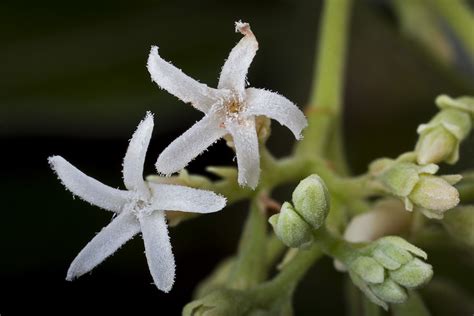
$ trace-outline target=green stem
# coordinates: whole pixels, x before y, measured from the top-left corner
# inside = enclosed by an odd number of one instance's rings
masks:
[[[315,239],[315,243],[321,248],[323,252],[332,257],[346,264],[347,264],[357,255],[354,251],[354,249],[351,244],[342,238],[336,236],[327,230],[327,229],[324,225],[317,230],[313,232]]]
[[[316,261],[324,255],[319,248],[313,245],[312,249],[300,251],[296,255],[283,269],[276,277],[269,281],[262,284],[256,289],[255,294],[258,298],[257,299],[265,304],[269,304],[274,300],[286,294],[287,296],[289,291],[293,291],[296,285],[314,263]]]
[[[319,55],[315,64],[316,68],[314,73],[316,80],[314,81],[307,111],[308,122],[309,124],[304,133],[304,139],[298,144],[297,153],[306,156],[321,155],[326,149],[329,138],[331,135],[331,130],[338,121],[341,113],[344,71],[347,46],[349,17],[352,0],[325,1],[319,43]]]
[[[432,0],[431,1],[438,13],[448,24],[452,30],[457,36],[462,43],[469,54],[473,63],[474,61],[474,38],[473,34],[474,26],[474,16],[469,7],[463,0]]]
[[[263,211],[259,208],[257,198],[255,198],[251,203],[249,214],[240,240],[237,259],[230,274],[228,284],[229,288],[238,289],[248,289],[262,282],[266,277],[266,261],[261,259],[266,250],[267,233],[266,232],[266,217]]]

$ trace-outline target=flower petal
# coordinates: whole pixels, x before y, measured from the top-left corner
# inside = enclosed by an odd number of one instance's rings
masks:
[[[146,256],[149,268],[155,284],[159,289],[165,292],[169,292],[173,286],[175,274],[175,263],[167,228],[164,212],[160,211],[156,211],[147,216],[140,217],[140,221],[145,248]]]
[[[66,280],[70,281],[90,271],[121,247],[125,243],[140,231],[140,226],[135,216],[129,212],[125,212],[120,214],[108,225],[104,228],[85,246],[74,260],[68,270]]]
[[[183,169],[191,161],[228,132],[220,126],[220,121],[214,114],[209,114],[195,124],[179,137],[172,142],[160,155],[156,163],[157,172],[168,175]]]
[[[236,22],[236,31],[240,32],[244,36],[232,50],[222,69],[220,76],[218,87],[220,89],[230,89],[243,94],[245,88],[248,69],[258,49],[258,43],[248,23]]]
[[[149,112],[147,112],[146,117],[141,121],[131,139],[123,163],[123,173],[124,183],[127,189],[141,193],[145,197],[149,195],[149,191],[143,178],[143,168],[146,154],[152,133],[154,124],[153,121],[153,115]]]
[[[255,121],[253,118],[245,121],[238,121],[240,122],[230,121],[226,122],[226,127],[230,134],[232,135],[237,158],[238,170],[238,184],[250,186],[253,190],[258,184],[260,172],[260,163],[258,139],[255,126]]]
[[[118,213],[122,211],[122,207],[127,203],[130,197],[130,192],[112,188],[88,176],[83,173],[60,156],[53,156],[48,158],[49,163],[52,169],[54,170],[65,187],[75,195],[92,204],[107,210],[113,211]]]
[[[226,202],[225,198],[211,191],[196,189],[178,185],[149,183],[150,186],[153,193],[154,199],[151,206],[155,209],[160,210],[181,211],[193,213],[210,213],[219,211],[225,206]]]
[[[210,88],[206,85],[198,82],[185,74],[179,69],[161,58],[158,53],[158,46],[152,46],[147,63],[147,68],[153,81],[161,88],[180,99],[186,103],[190,103],[196,108],[206,113],[210,109],[212,105],[219,101],[220,98],[224,97],[223,92]]]
[[[301,110],[296,105],[286,98],[276,93],[262,89],[248,88],[246,91],[246,102],[248,107],[246,110],[246,114],[251,115],[263,115],[276,120],[281,124],[290,129],[297,139],[301,138],[301,132],[307,125],[307,121],[305,116]]]

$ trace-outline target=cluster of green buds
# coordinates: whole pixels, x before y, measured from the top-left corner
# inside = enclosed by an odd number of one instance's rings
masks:
[[[383,192],[387,193],[399,198],[404,202],[406,210],[412,211],[414,206],[426,216],[429,218],[441,219],[446,211],[455,207],[459,202],[459,193],[453,185],[461,180],[461,175],[455,175],[435,176],[439,168],[436,164],[429,164],[421,166],[413,162],[414,155],[411,153],[400,156],[397,160],[385,158],[379,159],[370,164],[369,171],[374,178],[376,183]]]
[[[282,206],[279,214],[276,214],[269,218],[269,222],[273,226],[275,233],[282,242],[289,247],[296,248],[307,248],[314,242],[313,232],[323,225],[330,209],[330,198],[329,193],[323,180],[318,175],[311,175],[300,182],[292,194],[292,204],[286,201]]]
[[[432,278],[433,272],[432,266],[422,260],[427,258],[427,253],[406,241],[402,238],[395,236],[388,236],[379,239],[362,248],[357,252],[357,256],[352,256],[344,262],[355,285],[360,288],[369,299],[376,304],[388,310],[388,303],[404,303],[407,299],[407,290],[416,288],[425,284]]]
[[[417,131],[420,136],[415,149],[417,162],[423,165],[425,164],[447,162],[445,163],[453,164],[457,162],[459,158],[459,150],[460,144],[468,135],[472,128],[472,120],[474,116],[474,98],[470,97],[461,97],[454,99],[446,95],[442,95],[437,97],[435,102],[440,109],[440,111],[429,123],[420,125]]]

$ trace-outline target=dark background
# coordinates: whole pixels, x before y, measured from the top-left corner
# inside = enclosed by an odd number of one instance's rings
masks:
[[[321,2],[281,0],[271,1],[93,1],[68,2],[54,1],[1,1],[0,6],[0,167],[0,206],[0,314],[70,314],[121,313],[130,310],[137,314],[177,315],[190,299],[194,286],[210,272],[219,260],[235,251],[246,209],[244,202],[217,213],[186,222],[170,231],[177,264],[177,280],[171,293],[164,294],[156,289],[148,272],[141,238],[137,237],[92,272],[71,283],[64,280],[69,264],[86,243],[111,219],[111,214],[72,197],[61,185],[47,165],[47,156],[60,154],[87,174],[114,187],[121,186],[121,164],[130,137],[147,110],[155,113],[155,129],[146,164],[146,174],[154,173],[153,163],[163,148],[201,117],[200,113],[152,84],[145,65],[150,45],[159,45],[162,56],[202,82],[215,86],[222,65],[229,51],[240,38],[234,31],[233,23],[240,19],[249,22],[261,46],[249,72],[250,85],[278,91],[301,106],[305,106],[310,90]],[[452,44],[457,48],[455,66],[450,69],[437,65],[435,60],[415,43],[400,32],[397,18],[387,1],[356,1],[352,24],[345,106],[345,139],[352,168],[356,173],[363,172],[368,162],[379,156],[395,156],[412,148],[416,138],[416,125],[427,121],[436,110],[433,100],[440,93],[456,95],[473,93],[473,67],[467,63],[454,38]],[[343,310],[342,275],[333,271],[330,260],[324,259],[312,269],[297,292],[295,303],[297,314],[341,314]],[[206,165],[234,164],[232,152],[221,141],[189,166],[190,171],[201,173]],[[278,157],[288,153],[293,140],[288,131],[275,124],[269,146]],[[472,137],[463,147],[461,166],[472,166]],[[453,277],[473,291],[471,283],[459,273],[453,272],[450,263],[439,273]]]

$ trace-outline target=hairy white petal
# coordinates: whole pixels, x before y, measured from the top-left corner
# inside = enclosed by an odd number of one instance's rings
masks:
[[[131,139],[129,143],[129,146],[123,162],[123,176],[125,185],[129,190],[141,193],[142,196],[146,197],[150,194],[148,188],[143,178],[143,168],[146,154],[152,133],[154,124],[153,121],[153,115],[149,112],[147,112],[146,117],[141,121]]]
[[[247,120],[238,122],[230,121],[226,122],[226,127],[230,134],[232,135],[237,158],[238,170],[238,184],[250,186],[253,190],[258,184],[260,172],[260,163],[258,139],[255,126],[255,120],[252,118]]]
[[[90,271],[121,247],[125,243],[140,231],[140,226],[135,216],[129,212],[125,212],[118,215],[109,225],[104,228],[85,246],[74,260],[68,270],[66,279],[70,281]]]
[[[183,169],[191,161],[228,132],[220,126],[220,122],[217,117],[212,114],[209,114],[195,124],[189,129],[170,144],[160,155],[156,163],[157,172],[168,175]]]
[[[48,160],[52,169],[54,170],[66,188],[82,199],[92,204],[107,210],[113,211],[118,213],[122,211],[123,206],[127,203],[131,195],[128,191],[124,191],[112,188],[86,175],[79,170],[60,156],[51,156]]]
[[[242,94],[245,88],[248,69],[258,49],[258,43],[248,23],[236,22],[236,31],[240,32],[244,36],[232,50],[222,69],[219,81],[218,88],[230,89],[238,92]]]
[[[153,193],[154,200],[152,203],[152,208],[159,210],[164,210],[181,211],[195,213],[210,213],[219,211],[225,206],[226,202],[225,198],[211,191],[196,189],[183,186],[167,184],[161,184],[149,183],[150,186]]]
[[[155,211],[149,215],[140,217],[140,221],[145,247],[146,256],[149,268],[155,284],[159,289],[165,292],[169,292],[173,286],[175,274],[175,263],[168,232],[165,216],[163,211]]]
[[[147,67],[152,79],[157,85],[180,99],[186,103],[190,103],[198,109],[206,113],[222,96],[223,92],[210,88],[206,85],[198,82],[185,74],[179,69],[161,58],[158,53],[158,46],[152,46],[147,63]]]
[[[286,98],[276,93],[262,89],[248,88],[246,91],[246,102],[248,107],[246,111],[247,115],[263,115],[276,120],[281,124],[290,129],[297,139],[301,138],[301,132],[307,125],[307,121],[305,116],[301,110],[296,105]]]

